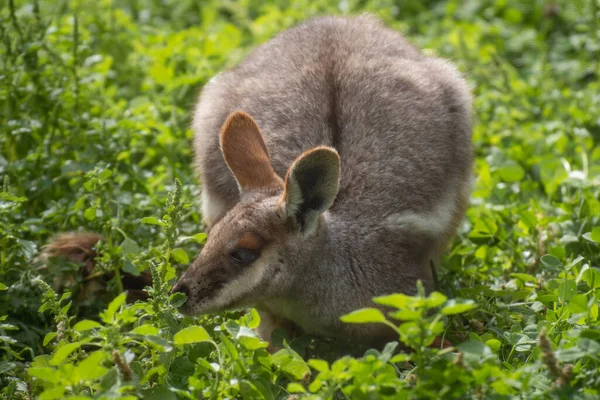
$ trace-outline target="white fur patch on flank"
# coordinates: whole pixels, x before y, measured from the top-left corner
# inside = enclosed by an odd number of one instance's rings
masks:
[[[454,215],[457,206],[457,202],[454,196],[450,195],[444,199],[432,210],[428,212],[419,214],[411,211],[407,211],[393,214],[387,217],[384,223],[387,228],[391,229],[407,228],[421,232],[431,234],[443,234],[449,230],[452,223],[452,219]]]

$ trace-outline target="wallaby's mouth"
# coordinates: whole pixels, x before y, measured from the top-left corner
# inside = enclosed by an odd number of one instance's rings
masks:
[[[182,314],[190,316],[197,316],[221,312],[226,311],[233,311],[250,307],[252,307],[245,302],[240,300],[232,302],[224,306],[220,306],[213,304],[212,305],[204,301],[196,305],[191,304],[188,298],[185,303],[178,307],[178,309]]]
[[[187,300],[177,308],[181,313],[185,315],[195,316],[219,312],[227,310],[232,310],[244,308],[249,306],[243,298],[238,297],[234,298],[227,302],[223,302],[224,295],[222,291],[224,285],[219,285],[208,290],[204,290],[194,293],[184,281],[180,280],[175,284],[171,290],[171,294],[178,293],[186,294]]]

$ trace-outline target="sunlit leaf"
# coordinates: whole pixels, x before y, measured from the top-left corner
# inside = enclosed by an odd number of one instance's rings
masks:
[[[445,315],[453,315],[463,313],[477,308],[477,306],[473,300],[468,300],[450,299],[442,309],[441,313]]]
[[[174,344],[179,345],[202,342],[211,340],[210,336],[203,327],[195,325],[187,327],[178,332],[174,336]]]
[[[98,328],[102,327],[102,325],[95,321],[89,320],[82,320],[78,322],[73,326],[74,330],[78,332],[83,332],[87,330]]]
[[[350,313],[345,315],[341,317],[341,320],[346,323],[369,323],[382,322],[386,321],[385,317],[382,312],[378,309],[372,308],[365,308]]]

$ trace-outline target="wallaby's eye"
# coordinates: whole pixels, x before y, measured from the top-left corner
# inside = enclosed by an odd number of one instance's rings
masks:
[[[236,248],[230,253],[230,257],[237,263],[246,265],[250,264],[256,260],[259,256],[259,252],[255,250],[248,249],[242,248]]]

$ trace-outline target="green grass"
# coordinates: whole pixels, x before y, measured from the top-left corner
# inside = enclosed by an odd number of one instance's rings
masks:
[[[0,247],[0,396],[7,399],[118,398],[192,398],[513,399],[596,399],[600,394],[600,71],[600,4],[597,0],[548,2],[539,0],[397,1],[264,1],[120,0],[38,1],[0,0]],[[287,348],[271,356],[251,330],[259,322],[256,312],[237,312],[196,318],[184,317],[175,310],[182,298],[168,296],[169,285],[199,251],[203,239],[197,205],[198,183],[191,168],[191,109],[202,84],[278,32],[312,15],[353,13],[373,11],[425,51],[453,60],[469,79],[475,98],[476,123],[473,137],[477,178],[468,215],[438,272],[441,293],[413,298],[398,296],[377,300],[394,306],[408,322],[398,328],[400,342],[414,351],[403,354],[390,345],[383,351],[338,348],[328,341],[302,337],[289,340]],[[107,238],[95,274],[107,276],[102,292],[90,292],[76,265],[56,262],[43,269],[32,260],[53,233],[80,229],[102,233]],[[154,282],[149,301],[126,305],[114,273],[134,273],[150,269]],[[349,323],[382,319],[396,326],[394,318],[365,309],[346,317]],[[456,345],[444,351],[427,345],[439,334]],[[64,296],[47,286],[66,281],[68,275],[76,281]]]

